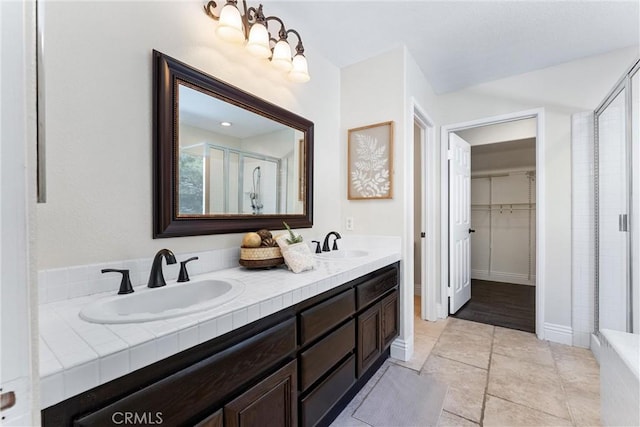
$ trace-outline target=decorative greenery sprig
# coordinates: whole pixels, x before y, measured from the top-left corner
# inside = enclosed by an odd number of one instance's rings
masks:
[[[286,239],[287,243],[291,245],[292,244],[300,243],[303,241],[303,237],[300,235],[296,236],[292,231],[286,222],[283,221],[284,226],[285,226],[289,233],[290,237]]]

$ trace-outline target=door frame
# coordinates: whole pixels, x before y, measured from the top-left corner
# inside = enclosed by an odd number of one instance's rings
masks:
[[[435,302],[437,297],[437,257],[438,246],[437,242],[438,236],[436,224],[436,217],[437,213],[435,209],[428,209],[429,206],[437,206],[438,201],[437,192],[437,146],[434,122],[413,98],[412,105],[413,119],[410,123],[417,123],[421,130],[421,172],[422,193],[421,202],[421,221],[425,237],[421,241],[421,252],[422,256],[421,269],[421,310],[420,317],[424,320],[436,321],[438,317],[436,305],[429,302]],[[412,250],[412,258],[415,256]],[[413,170],[414,174],[419,172]]]
[[[545,189],[546,175],[544,158],[545,160],[545,108],[537,108],[528,110],[483,118],[469,121],[445,125],[441,127],[441,142],[440,146],[441,154],[441,195],[440,199],[441,211],[441,228],[440,232],[441,246],[441,265],[440,298],[436,305],[439,318],[448,318],[449,249],[449,194],[448,161],[449,134],[453,132],[476,127],[504,123],[523,119],[536,118],[536,244],[536,334],[539,339],[544,339],[545,288],[546,278],[545,262],[546,236],[546,193]]]

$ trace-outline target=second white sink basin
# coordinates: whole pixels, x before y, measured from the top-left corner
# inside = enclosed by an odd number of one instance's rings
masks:
[[[240,295],[244,290],[244,284],[234,279],[210,279],[177,284],[172,284],[159,288],[150,289],[146,288],[134,293],[106,298],[88,305],[80,311],[80,318],[95,323],[137,323],[181,316],[213,308],[230,301]]]
[[[369,254],[367,251],[361,250],[338,250],[336,251],[324,252],[320,254],[316,254],[316,258],[317,257],[321,259],[336,260],[341,260],[357,258],[363,257]]]

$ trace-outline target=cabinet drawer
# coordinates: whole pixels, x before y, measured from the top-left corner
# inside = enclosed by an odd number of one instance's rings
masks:
[[[340,360],[354,349],[355,345],[355,319],[348,323],[326,337],[300,355],[300,368],[301,390],[304,391],[323,375]]]
[[[313,426],[317,424],[333,406],[348,390],[355,383],[355,356],[351,356],[327,378],[310,394],[301,401],[301,417],[303,426]]]
[[[368,280],[356,287],[357,309],[359,310],[364,307],[373,302],[389,290],[398,285],[398,272],[397,268],[393,268],[383,273],[378,276]]]
[[[99,410],[74,421],[74,426],[112,425],[112,415],[117,412],[154,413],[161,412],[164,425],[181,425],[190,423],[194,418],[206,413],[215,404],[231,392],[244,388],[256,377],[295,352],[296,348],[295,335],[295,319],[292,318],[251,338],[205,359],[181,371],[169,376]]]
[[[350,289],[342,293],[307,310],[303,311],[300,315],[300,329],[301,345],[304,345],[337,325],[350,316],[355,312],[355,307],[354,290]]]

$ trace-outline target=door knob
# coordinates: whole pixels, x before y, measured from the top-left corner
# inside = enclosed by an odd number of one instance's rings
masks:
[[[469,231],[468,229],[469,233],[475,233],[476,230],[474,229],[469,229]]]
[[[0,410],[5,410],[11,408],[15,405],[16,401],[16,399],[15,392],[11,391],[7,392],[5,392],[0,394]],[[2,390],[1,388],[0,391]]]

